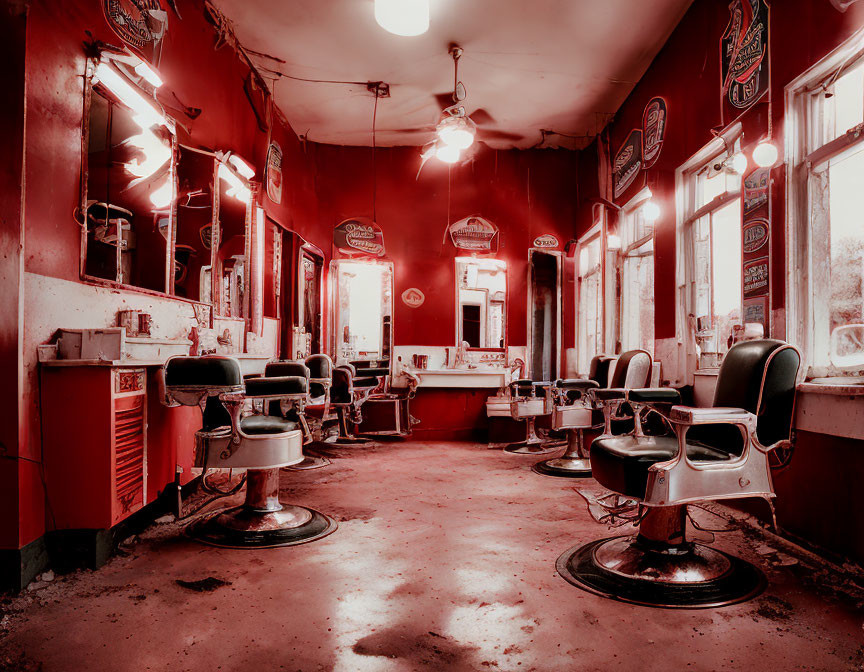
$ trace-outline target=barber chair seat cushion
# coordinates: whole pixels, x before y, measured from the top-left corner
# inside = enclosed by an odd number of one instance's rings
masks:
[[[249,435],[254,435],[277,434],[295,430],[298,426],[295,422],[275,416],[267,415],[250,415],[241,419],[240,427],[242,432]]]
[[[652,465],[672,459],[677,454],[678,448],[677,436],[667,436],[645,437],[636,441],[633,436],[598,437],[591,445],[590,456],[593,476],[602,486],[624,496],[640,499],[645,497],[649,469]],[[688,459],[699,462],[715,462],[729,460],[734,456],[730,453],[699,442],[688,442],[686,447]]]
[[[215,356],[206,356],[204,357],[176,357],[169,360],[166,369],[166,378],[165,382],[167,387],[201,386],[224,387],[239,386],[243,384],[243,380],[237,360],[229,357]]]
[[[307,393],[307,382],[306,378],[295,376],[281,376],[283,377],[255,378],[246,381],[246,395],[250,397],[271,396],[303,394]]]

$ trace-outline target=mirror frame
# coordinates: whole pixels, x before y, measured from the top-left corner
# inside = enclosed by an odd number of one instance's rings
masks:
[[[331,356],[334,362],[340,361],[337,352],[337,337],[339,313],[338,266],[341,262],[354,263],[364,263],[387,267],[390,273],[391,309],[389,332],[390,351],[387,359],[389,368],[393,372],[394,333],[395,293],[395,271],[394,262],[389,260],[360,258],[347,258],[331,259],[329,273],[330,295],[330,302],[331,308],[328,323],[330,350]],[[382,361],[382,358],[376,361]]]
[[[457,348],[460,344],[461,330],[461,323],[459,275],[458,267],[460,263],[464,263],[468,261],[477,261],[490,260],[504,263],[505,283],[504,315],[503,336],[504,343],[502,347],[468,347],[467,350],[473,352],[498,352],[506,354],[509,340],[509,298],[510,294],[509,265],[506,261],[495,257],[462,257],[456,256],[454,260],[455,322],[455,344]]]
[[[302,290],[304,286],[303,262],[304,254],[320,259],[321,270],[318,307],[321,318],[320,323],[321,332],[320,347],[322,351],[327,350],[326,344],[328,340],[324,333],[325,329],[324,308],[326,258],[323,251],[317,246],[305,240],[300,235],[295,233],[300,243],[297,248],[296,268],[295,275],[294,308],[291,318],[293,322],[292,328],[299,329],[304,321],[302,313],[304,305]],[[296,353],[298,344],[293,341],[294,330],[292,329],[292,351]]]

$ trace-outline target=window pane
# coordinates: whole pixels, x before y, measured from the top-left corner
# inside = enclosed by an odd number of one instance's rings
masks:
[[[829,327],[831,331],[841,325],[864,322],[864,293],[861,288],[864,271],[864,201],[862,190],[862,176],[864,172],[864,146],[859,146],[857,150],[832,161],[829,168],[830,264],[829,268],[831,289]]]
[[[712,274],[713,286],[713,311],[719,348],[719,352],[725,352],[727,339],[731,333],[732,325],[741,323],[742,266],[740,202],[736,200],[712,214],[712,242],[713,264]]]
[[[825,142],[835,139],[864,121],[864,63],[860,63],[852,69],[845,72],[836,80],[830,90],[833,95],[824,97],[825,131]]]

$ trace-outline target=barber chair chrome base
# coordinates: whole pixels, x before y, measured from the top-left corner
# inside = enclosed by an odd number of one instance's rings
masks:
[[[538,436],[536,430],[536,417],[548,414],[546,397],[532,397],[516,398],[510,402],[511,414],[514,420],[524,421],[526,425],[526,440],[508,444],[503,450],[508,453],[515,454],[527,454],[534,455],[554,452],[558,447],[553,442],[545,441]]]
[[[331,461],[326,457],[305,453],[304,454],[304,460],[298,464],[285,468],[290,471],[301,471],[321,468],[330,465]]]
[[[186,528],[186,533],[193,539],[212,545],[231,548],[265,548],[294,545],[320,539],[336,530],[336,522],[315,510],[299,506],[282,504],[279,500],[279,473],[281,468],[302,464],[303,433],[293,423],[279,418],[252,415],[241,419],[236,435],[230,427],[196,433],[195,465],[203,467],[247,469],[246,499],[243,505],[210,513],[195,521]]]
[[[583,430],[591,427],[592,413],[590,408],[578,406],[564,406],[555,408],[553,412],[553,426],[567,428],[568,440],[567,449],[562,456],[541,461],[531,466],[534,472],[543,475],[567,478],[589,478],[591,474],[591,467],[590,458],[584,453],[583,442]]]
[[[570,549],[560,556],[556,564],[557,572],[571,584],[598,595],[625,602],[647,606],[671,608],[704,608],[724,606],[749,600],[761,593],[767,584],[764,574],[750,563],[705,545],[685,540],[686,504],[666,507],[652,507],[641,521],[639,534],[602,539]]]

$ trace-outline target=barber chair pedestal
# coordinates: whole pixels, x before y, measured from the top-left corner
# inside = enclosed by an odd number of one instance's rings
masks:
[[[570,583],[598,595],[634,604],[675,608],[700,608],[724,606],[748,600],[763,592],[766,582],[764,574],[750,563],[711,547],[685,539],[686,504],[664,507],[651,507],[641,521],[638,534],[603,539],[572,548],[559,557],[556,567],[560,575]]]
[[[550,402],[545,393],[550,383],[546,382],[535,382],[528,380],[522,380],[511,383],[510,387],[513,397],[510,403],[511,415],[514,420],[523,421],[526,425],[526,440],[509,444],[502,450],[512,454],[522,454],[535,455],[553,452],[557,449],[557,445],[552,441],[540,439],[536,431],[536,420],[538,416],[548,415],[550,411]]]
[[[556,407],[553,411],[553,427],[567,427],[568,440],[567,449],[561,457],[544,460],[533,465],[532,470],[539,474],[544,475],[568,478],[586,478],[591,476],[591,468],[590,459],[584,449],[584,430],[592,428],[592,411],[591,407],[573,406]]]

